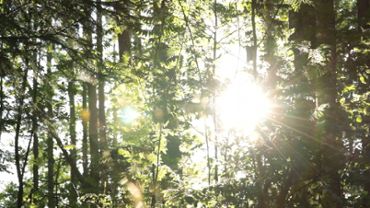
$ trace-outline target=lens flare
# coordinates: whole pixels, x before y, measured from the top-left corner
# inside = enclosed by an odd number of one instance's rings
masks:
[[[253,80],[245,76],[239,76],[233,80],[229,85],[216,99],[216,111],[220,120],[222,124],[223,129],[228,130],[232,130],[243,134],[244,135],[250,135],[255,129],[258,124],[267,118],[271,110],[271,105],[270,101],[265,93],[261,87],[256,84]]]
[[[122,122],[128,124],[133,122],[139,118],[140,114],[136,109],[130,106],[129,106],[120,110],[119,116]]]

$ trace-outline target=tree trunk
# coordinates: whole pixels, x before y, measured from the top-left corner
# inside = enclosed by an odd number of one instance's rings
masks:
[[[359,37],[359,41],[363,41],[365,39],[369,40],[367,39],[370,37],[367,37],[365,31],[370,28],[368,27],[370,26],[366,25],[370,20],[370,0],[357,0],[357,15],[358,31],[360,35]],[[370,164],[370,136],[364,136],[362,140],[362,155],[364,164],[364,168]],[[362,205],[364,207],[370,207],[370,179],[368,178],[367,177],[363,184],[363,188],[367,193],[363,200]],[[368,60],[367,63],[361,63],[358,65],[367,65],[367,67],[370,67],[370,63]],[[364,174],[369,174],[370,172],[368,169]],[[364,120],[369,118],[370,117],[365,115],[365,119]],[[362,56],[366,56],[364,53]],[[357,66],[358,68],[361,66]]]
[[[55,187],[54,180],[54,162],[55,164],[53,152],[54,144],[53,138],[50,132],[50,130],[48,130],[46,144],[47,142],[47,157],[48,161],[47,166],[47,190],[48,208],[52,208],[56,207],[55,201],[54,188]],[[53,89],[51,84],[52,80],[51,67],[51,55],[48,51],[47,58],[47,74],[48,92],[47,111],[47,115],[49,120],[52,120],[53,116],[53,109],[52,105],[53,99]]]
[[[0,143],[1,141],[2,136],[3,122],[3,107],[4,109],[3,100],[4,96],[3,83],[3,76],[0,70]]]
[[[38,100],[38,85],[36,71],[34,71],[33,84],[33,90],[32,101],[34,105],[34,107],[32,111],[32,124],[33,144],[33,149],[32,147],[33,155],[33,161],[34,159],[33,166],[33,186],[32,190],[30,194],[31,196],[31,200],[33,200],[33,193],[37,192],[39,188],[39,159],[39,150],[38,129],[38,105],[39,107]]]
[[[119,59],[121,62],[123,59],[124,61],[123,56],[125,53],[129,53],[131,49],[131,33],[130,28],[126,25],[125,29],[119,34],[118,35],[118,43],[119,55]],[[116,9],[117,13],[119,13],[123,12],[125,15],[129,14],[129,9],[127,3],[126,5],[127,0],[125,0],[125,5],[122,10],[122,11],[118,8],[114,8]]]
[[[85,118],[89,120],[88,127],[88,134],[90,159],[89,176],[90,183],[89,187],[86,187],[88,192],[95,193],[99,193],[99,162],[100,158],[99,151],[98,128],[97,97],[97,88],[94,82],[87,83],[88,100],[87,98],[88,106],[88,116]],[[84,26],[84,34],[87,40],[88,45],[86,50],[87,50],[88,55],[92,55],[91,52],[93,50],[92,29],[92,23],[88,19]],[[91,17],[91,13],[90,6],[86,3],[86,16]],[[96,78],[94,73],[92,73],[93,78]]]
[[[216,9],[217,7],[217,0],[214,0],[213,5],[214,22],[213,43],[213,55],[212,60],[213,64],[212,73],[212,79],[216,79],[216,69],[217,49],[218,39],[217,35],[218,25],[218,14]],[[215,168],[214,173],[214,178],[215,184],[217,184],[219,180],[218,173],[218,136],[218,131],[217,114],[216,109],[213,109],[213,113],[214,135],[214,161],[215,159],[214,168]],[[214,108],[215,108],[216,104],[216,93],[214,88],[213,93],[213,98],[212,96],[213,101],[213,104]]]
[[[252,53],[251,58],[252,56],[253,66],[253,71],[252,73],[255,79],[257,79],[257,42],[256,25],[255,19],[256,15],[256,0],[252,0],[251,5],[251,19],[252,29],[253,41],[253,45],[251,49],[250,51],[249,49],[249,53]],[[248,51],[247,52],[248,54]]]
[[[129,54],[131,49],[131,33],[130,28],[127,24],[126,26],[122,33],[118,34],[118,37],[119,61],[123,62],[123,54]],[[117,205],[117,196],[119,184],[119,180],[121,179],[121,176],[114,166],[111,174],[112,180],[112,185],[111,189],[112,195],[113,206]],[[114,107],[113,110],[114,129],[115,128],[113,135],[113,140],[112,145],[115,146],[118,144],[118,136],[117,134],[118,128],[116,128],[116,125],[118,125],[118,118],[117,111],[119,110]],[[119,15],[122,11],[125,14],[129,14],[129,12],[128,1],[124,0],[125,4],[123,8],[121,9],[117,7],[118,8],[114,8]]]
[[[75,174],[76,173],[72,171],[72,168],[76,166],[77,157],[76,146],[76,123],[75,102],[75,89],[74,82],[69,80],[68,85],[68,90],[69,102],[70,112],[69,125],[70,141],[72,146],[73,146],[70,152],[72,163],[70,175],[71,179],[70,195],[69,202],[72,207],[76,207],[77,199],[76,186],[77,188],[77,178]]]
[[[96,107],[97,99],[96,86],[90,83],[88,83],[88,95],[89,111],[90,115],[89,126],[89,138],[90,154],[91,158],[90,169],[90,176],[92,180],[93,187],[92,192],[98,192],[99,178],[99,148],[98,135],[97,126],[98,122],[97,113],[97,105]]]
[[[88,121],[88,115],[87,96],[87,85],[86,83],[82,83],[83,90],[82,93],[82,129],[82,159],[83,171],[83,175],[86,176],[88,175]]]
[[[26,68],[22,80],[22,85],[20,91],[20,95],[19,95],[17,111],[16,124],[14,143],[15,153],[15,161],[17,176],[18,182],[17,203],[17,207],[20,208],[23,206],[23,199],[24,187],[23,176],[22,171],[19,145],[19,141],[21,126],[23,110],[23,106],[25,97],[25,92],[27,84],[27,82],[28,68]],[[26,67],[28,67],[28,62],[26,59]]]
[[[370,27],[368,24],[370,20],[370,0],[357,0],[357,15],[358,29],[361,34],[365,29],[369,29]]]
[[[103,58],[103,39],[102,16],[102,12],[101,1],[99,0],[97,2],[97,20],[96,25],[97,45],[98,59],[97,63],[98,73],[98,101],[99,105],[98,114],[99,112],[98,119],[99,120],[98,124],[100,144],[101,149],[100,153],[102,158],[110,154],[105,154],[108,150],[108,144],[106,136],[106,128],[105,105],[105,80]],[[108,181],[108,171],[107,171],[109,167],[107,167],[103,164],[100,172],[101,178],[101,185],[102,193],[105,193]]]
[[[264,11],[265,32],[265,34],[266,32],[264,45],[266,54],[265,55],[265,59],[269,65],[267,78],[266,83],[267,87],[271,90],[276,88],[277,76],[276,71],[277,73],[278,65],[279,65],[278,60],[276,56],[276,39],[274,35],[275,31],[276,31],[274,23],[275,19],[274,19],[280,8],[281,7],[275,8],[273,8],[273,3],[271,0],[267,0],[266,2],[265,0]]]
[[[278,195],[276,199],[276,208],[285,208],[286,206],[286,201],[288,193],[290,188],[293,184],[293,181],[295,181],[295,171],[293,166],[289,171],[284,181],[282,181],[281,187],[280,187]]]
[[[328,81],[327,79],[325,89],[326,91],[321,103],[328,103],[329,107],[327,110],[327,124],[325,128],[326,135],[324,137],[324,145],[329,145],[330,148],[323,147],[323,155],[324,163],[327,167],[324,168],[324,173],[327,177],[327,188],[329,191],[324,194],[323,206],[330,208],[338,208],[343,207],[343,201],[344,195],[341,186],[341,179],[338,171],[343,168],[344,164],[343,165],[344,158],[342,154],[343,146],[340,136],[338,126],[340,126],[339,122],[337,118],[340,107],[336,100],[337,100],[337,45],[336,39],[335,0],[317,0],[316,8],[321,15],[325,15],[329,20],[327,24],[328,26],[326,33],[331,35],[328,37],[330,48],[330,53],[329,62],[327,65]],[[322,18],[317,18],[321,21],[322,21]]]
[[[99,84],[98,89],[99,111],[99,136],[103,150],[107,150],[108,146],[106,138],[106,127],[105,106],[105,91],[104,93],[105,85],[104,67],[103,62],[103,42],[102,44],[103,39],[102,18],[102,11],[101,4],[100,0],[97,1],[98,4],[97,7],[97,26],[96,24],[97,29],[96,34],[97,32],[97,43],[98,61],[97,66],[99,71],[98,72],[98,76]]]

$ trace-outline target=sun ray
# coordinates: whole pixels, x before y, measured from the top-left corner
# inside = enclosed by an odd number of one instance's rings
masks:
[[[229,85],[220,94],[216,99],[216,103],[215,105],[218,118],[219,119],[224,130],[229,131],[234,131],[239,133],[242,135],[249,135],[254,131],[257,125],[268,117],[272,108],[272,105],[266,94],[260,86],[252,79],[248,76],[242,74],[231,81]]]

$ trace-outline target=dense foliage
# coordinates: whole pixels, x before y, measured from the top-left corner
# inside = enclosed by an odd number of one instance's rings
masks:
[[[0,207],[254,207],[258,208],[311,207],[335,208],[346,207],[370,207],[370,80],[370,0],[155,0],[151,1],[131,0],[0,0],[0,172],[2,183],[0,187]],[[251,108],[233,115],[234,111],[226,111],[238,126],[228,127],[217,101],[234,81],[245,76],[244,82],[250,82],[262,88],[262,93],[255,90],[238,107]],[[240,122],[249,121],[264,103],[253,104],[263,92],[268,97],[272,107],[268,116],[253,127],[239,126]],[[244,94],[248,89],[235,90]],[[246,134],[246,128],[254,128]]]

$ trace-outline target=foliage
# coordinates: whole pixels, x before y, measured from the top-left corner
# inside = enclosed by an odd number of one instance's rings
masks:
[[[1,0],[0,5],[0,128],[0,172],[14,180],[4,186],[0,194],[0,207],[259,207],[370,207],[370,144],[369,140],[370,106],[369,80],[370,74],[370,0],[305,0],[181,1],[158,0],[148,1],[129,0],[115,1],[69,1]],[[252,133],[225,126],[217,103],[219,98],[236,79],[244,76],[260,87],[272,104],[271,112],[265,120],[256,122]],[[256,102],[257,98],[250,95],[247,102]],[[253,115],[230,115],[249,117]]]

